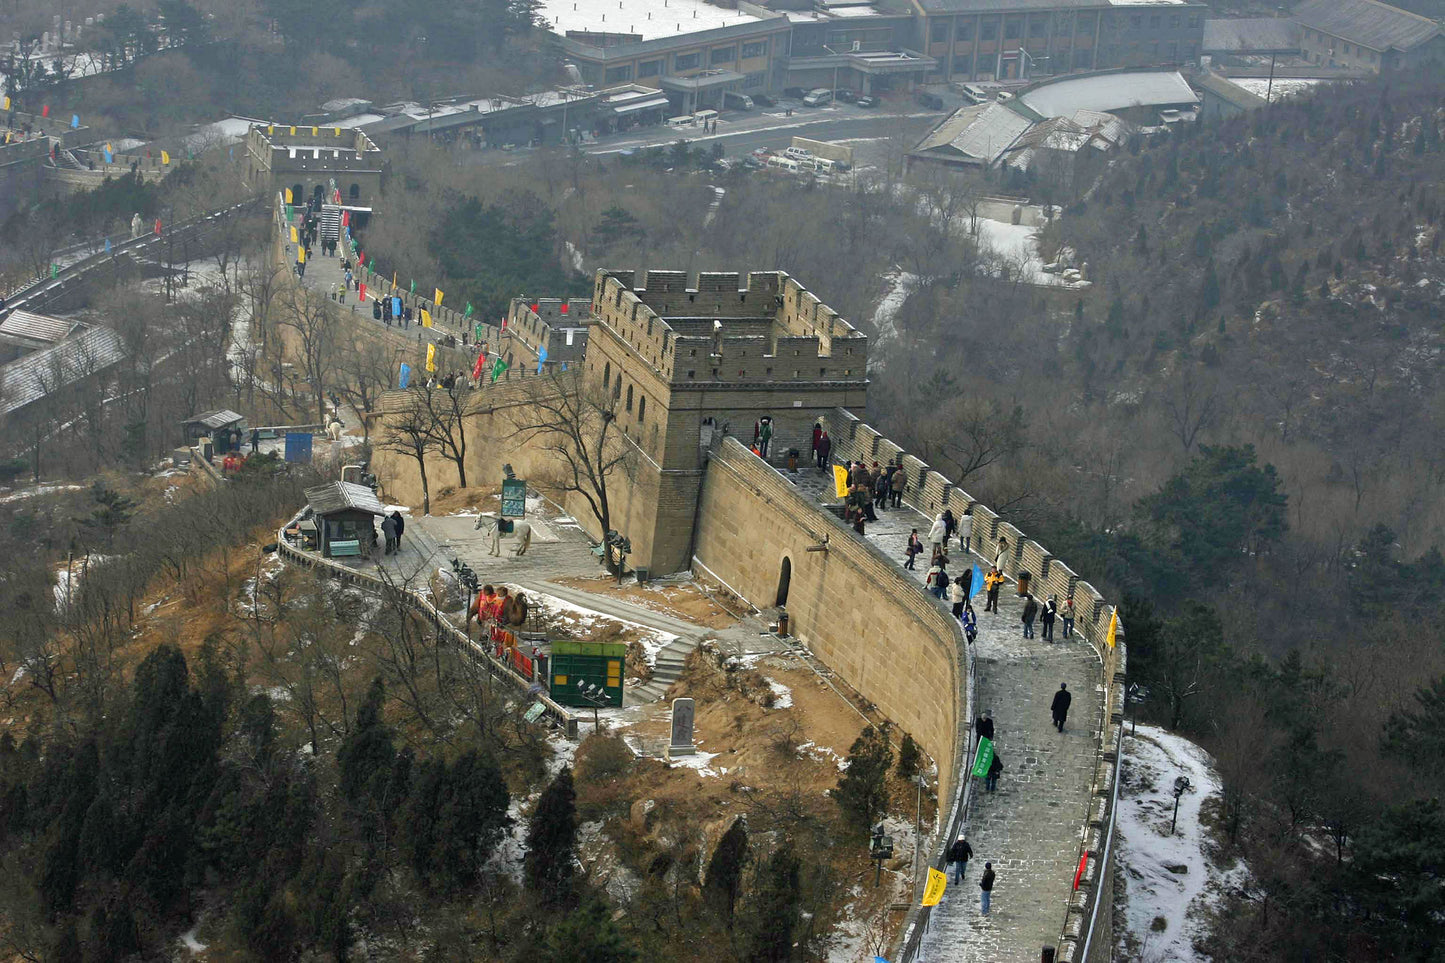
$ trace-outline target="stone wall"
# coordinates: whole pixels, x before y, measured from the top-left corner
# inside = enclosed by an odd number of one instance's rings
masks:
[[[1088,963],[1106,963],[1112,948],[1113,855],[1111,850],[1118,757],[1121,745],[1125,687],[1126,649],[1124,629],[1119,627],[1113,646],[1108,643],[1108,630],[1116,607],[1108,605],[1100,593],[1042,546],[920,460],[909,454],[841,407],[828,418],[834,461],[862,460],[903,465],[907,482],[903,500],[929,517],[949,507],[957,516],[971,507],[973,518],[973,548],[986,557],[993,557],[1003,542],[1003,571],[1013,577],[1023,570],[1031,574],[1034,595],[1075,599],[1076,629],[1093,647],[1100,658],[1105,711],[1099,725],[1101,736],[1087,824],[1081,827],[1080,859],[1086,859],[1084,874],[1064,913],[1065,922],[1057,947],[1057,963],[1083,963],[1088,945]]]
[[[938,765],[940,800],[949,800],[959,786],[959,766],[966,747],[964,641],[958,626],[943,606],[905,577],[896,564],[873,546],[855,538],[838,518],[812,504],[786,480],[734,439],[725,440],[709,461],[699,504],[695,558],[699,571],[725,584],[760,609],[777,603],[782,569],[789,569],[786,606],[791,633],[883,713],[913,737]],[[807,552],[827,538],[827,551]]]

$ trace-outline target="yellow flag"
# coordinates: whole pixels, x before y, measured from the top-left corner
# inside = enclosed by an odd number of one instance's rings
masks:
[[[422,326],[429,328],[433,326],[431,316],[428,310],[422,307],[420,311]]]
[[[268,135],[274,135],[274,124],[268,124],[267,131]]]
[[[438,288],[435,292],[434,302],[436,306],[441,307],[443,299],[443,294],[442,290]]]
[[[1117,607],[1111,615],[1111,617],[1107,633],[1107,643],[1110,648],[1115,647],[1117,634],[1119,626]]]
[[[335,137],[341,137],[341,128],[338,126],[334,128],[335,133]]]
[[[293,124],[289,129],[290,135],[296,135],[296,128]]]
[[[435,360],[435,344],[427,344],[426,371],[436,371]]]
[[[394,270],[392,285],[393,292],[397,286],[397,274]]]
[[[297,229],[294,225],[290,227],[290,238],[292,243],[299,243],[299,238]]]
[[[836,496],[841,499],[847,498],[849,492],[848,475],[848,471],[846,467],[839,465],[834,465],[833,469],[835,484]]]
[[[6,139],[4,143],[9,144],[11,140],[12,134],[9,130],[6,133]]]
[[[110,142],[107,142],[106,147],[106,151],[114,154],[114,150]]]
[[[8,95],[3,98],[3,109],[8,112],[11,108],[11,99]]]
[[[293,192],[291,188],[285,188],[284,195],[286,205],[287,204],[293,204]]]
[[[298,247],[297,255],[298,253],[297,262],[299,264],[304,264],[306,260],[305,247]]]
[[[947,874],[930,866],[928,873],[928,879],[920,905],[924,907],[930,907],[938,905],[945,891],[947,884]]]
[[[312,130],[312,136],[319,136],[319,131],[317,126],[313,125]]]
[[[167,151],[163,149],[161,152],[161,157],[163,165],[169,165],[170,161],[170,156]]]

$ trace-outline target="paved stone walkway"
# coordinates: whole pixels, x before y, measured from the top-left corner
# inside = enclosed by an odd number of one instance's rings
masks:
[[[1093,648],[1083,639],[1062,640],[1062,623],[1055,623],[1055,643],[1022,639],[1021,598],[1006,584],[1000,595],[1000,613],[985,613],[981,586],[974,585],[979,632],[975,647],[978,709],[991,711],[996,725],[996,750],[1005,767],[996,793],[988,794],[977,780],[967,836],[976,854],[962,886],[948,888],[922,944],[920,960],[973,963],[1035,963],[1043,946],[1054,945],[1062,928],[1089,801],[1102,715],[1101,667]],[[926,545],[931,519],[906,506],[879,512],[880,521],[867,524],[865,537],[902,565],[910,528],[917,528]],[[809,470],[784,476],[825,504],[834,504],[831,476]],[[1062,735],[1052,727],[1050,705],[1060,682],[1067,682],[1073,697],[1069,720]],[[986,860],[992,862],[997,876],[990,917],[981,916],[978,883]],[[956,538],[950,552],[952,576],[965,571]],[[910,574],[922,582],[928,566],[925,554]],[[991,561],[974,554],[969,560],[986,572]]]

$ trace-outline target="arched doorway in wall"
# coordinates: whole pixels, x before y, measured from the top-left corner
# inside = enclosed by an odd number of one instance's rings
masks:
[[[775,605],[782,607],[786,605],[789,593],[791,574],[791,561],[789,557],[785,556],[782,561]]]

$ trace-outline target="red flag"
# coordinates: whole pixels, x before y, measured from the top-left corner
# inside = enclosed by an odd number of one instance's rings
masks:
[[[44,118],[48,118],[50,110],[49,105],[43,105],[41,116]]]
[[[530,306],[530,310],[534,313],[538,313],[538,307],[539,307],[537,303],[532,303]]]
[[[359,299],[363,304],[366,300],[366,283],[359,283],[358,287]]]
[[[473,371],[472,376],[474,380],[480,380],[485,366],[486,354],[485,350],[480,350]]]
[[[334,193],[335,203],[339,204],[341,200],[341,196],[338,188]]]
[[[162,223],[160,219],[156,219],[154,223],[154,234],[158,236],[162,234]]]
[[[342,214],[342,226],[350,226],[350,212],[345,210]]]
[[[505,332],[507,325],[507,318],[503,317],[501,320],[501,329]]]
[[[560,306],[560,312],[563,314],[567,314],[569,310],[569,306],[567,302],[563,302]]]
[[[362,252],[358,252],[358,263],[364,265],[366,262],[366,255]]]

